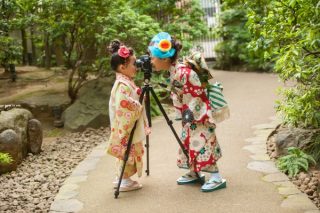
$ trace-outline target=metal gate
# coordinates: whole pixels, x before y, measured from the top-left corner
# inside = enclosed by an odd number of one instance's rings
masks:
[[[204,21],[206,22],[209,29],[209,34],[206,36],[200,37],[198,41],[196,41],[194,45],[196,50],[203,52],[206,59],[214,59],[216,56],[214,49],[219,40],[214,38],[213,33],[214,28],[216,28],[219,24],[220,4],[220,0],[200,0],[200,4],[205,13],[204,17]]]

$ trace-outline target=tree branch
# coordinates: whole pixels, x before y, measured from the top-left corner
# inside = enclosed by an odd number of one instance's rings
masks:
[[[317,56],[320,55],[320,51],[317,51],[313,52],[309,50],[305,47],[302,48],[307,52],[306,56],[313,55]]]

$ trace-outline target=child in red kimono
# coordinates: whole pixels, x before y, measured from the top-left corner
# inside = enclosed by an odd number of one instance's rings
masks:
[[[178,167],[189,169],[188,173],[180,177],[177,181],[179,185],[199,182],[195,172],[200,173],[201,171],[211,173],[211,178],[200,188],[204,192],[212,191],[226,187],[226,181],[222,179],[218,171],[217,162],[221,156],[221,150],[215,134],[215,130],[216,126],[213,119],[211,106],[206,94],[204,85],[199,78],[199,71],[207,69],[206,64],[202,62],[198,64],[201,69],[197,70],[190,59],[186,64],[176,64],[178,54],[182,47],[180,43],[176,41],[167,33],[162,32],[153,37],[148,48],[152,58],[151,60],[155,71],[166,70],[170,70],[171,82],[173,89],[171,96],[173,100],[174,107],[180,111],[182,116],[182,130],[181,139],[189,154],[189,162],[180,148],[177,163]],[[201,179],[205,179],[204,174],[200,174]]]

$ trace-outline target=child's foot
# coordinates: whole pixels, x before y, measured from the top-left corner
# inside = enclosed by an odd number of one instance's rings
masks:
[[[219,179],[211,178],[201,187],[201,191],[204,192],[210,192],[221,189],[226,188],[226,180],[224,179]]]
[[[137,181],[133,181],[133,180],[129,178],[127,179],[122,179],[119,191],[121,192],[125,192],[130,191],[137,190],[142,188],[142,184],[138,183]],[[118,185],[118,181],[117,179],[112,183],[114,184],[114,188],[116,189]]]
[[[117,176],[113,182],[112,182],[114,186],[113,188],[116,189],[118,185],[119,179]]]
[[[199,180],[195,173],[196,172],[188,172],[188,173],[184,175],[177,179],[177,184],[181,185],[195,183],[199,182]],[[205,175],[203,174],[198,173],[203,182],[205,181]]]
[[[123,192],[131,191],[136,190],[137,190],[142,188],[142,184],[141,184],[136,181],[132,181],[134,180],[128,179],[130,180],[120,185],[120,190],[118,191]]]

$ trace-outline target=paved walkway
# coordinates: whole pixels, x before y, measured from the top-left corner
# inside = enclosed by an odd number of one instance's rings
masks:
[[[276,96],[276,89],[280,84],[275,75],[269,74],[226,72],[215,71],[215,75],[218,80],[223,83],[225,89],[224,93],[230,105],[232,118],[218,125],[217,135],[222,147],[223,156],[219,162],[221,174],[227,181],[227,188],[219,191],[208,193],[200,193],[200,185],[177,186],[176,180],[180,175],[184,174],[185,170],[178,169],[175,164],[178,145],[164,119],[159,119],[154,122],[151,138],[150,157],[150,176],[143,176],[140,180],[144,186],[143,190],[127,193],[120,193],[119,199],[114,199],[114,192],[112,182],[114,178],[114,158],[100,153],[93,170],[89,171],[88,176],[79,181],[73,201],[81,212],[90,213],[111,212],[132,213],[139,212],[158,213],[198,212],[205,213],[209,212],[222,213],[296,213],[304,211],[281,207],[282,198],[274,184],[262,181],[263,174],[248,169],[247,165],[251,161],[249,152],[242,148],[249,144],[244,140],[254,136],[252,126],[263,123],[270,123],[270,117],[275,116],[274,103]],[[180,124],[175,121],[175,126],[178,131]],[[103,145],[99,151],[103,150]]]

